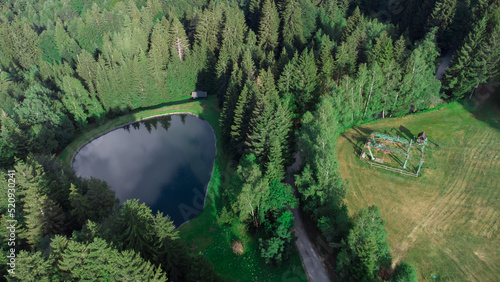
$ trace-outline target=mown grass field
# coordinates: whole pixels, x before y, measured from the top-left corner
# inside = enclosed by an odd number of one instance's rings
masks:
[[[222,187],[223,176],[229,172],[228,160],[217,142],[217,154],[212,177],[207,193],[205,207],[201,214],[179,228],[181,238],[193,253],[200,253],[212,262],[216,271],[227,281],[303,281],[307,280],[298,251],[294,248],[290,260],[280,266],[266,265],[261,258],[257,239],[248,233],[243,223],[235,222],[231,226],[227,225],[219,226],[217,222],[217,212],[220,207],[220,191]],[[77,136],[61,153],[59,157],[65,164],[70,165],[73,157],[80,147],[91,140],[117,127],[136,121],[161,115],[177,113],[190,113],[200,116],[210,123],[219,141],[220,137],[219,117],[220,113],[217,100],[215,96],[203,100],[191,100],[187,98],[183,101],[175,102],[171,105],[161,106],[140,111],[104,122],[100,125],[90,125],[88,129]],[[232,243],[237,240],[242,241],[245,252],[241,255],[235,255],[232,250]]]
[[[346,200],[351,215],[364,206],[378,205],[385,220],[394,264],[401,261],[409,262],[416,267],[422,280],[433,280],[433,274],[438,280],[451,281],[498,281],[500,276],[500,242],[499,238],[500,216],[500,115],[498,107],[486,104],[471,112],[466,110],[461,104],[454,103],[434,111],[402,118],[388,119],[355,127],[345,132],[338,140],[338,156],[342,177],[348,180],[349,191]],[[372,167],[359,159],[359,152],[367,136],[372,130],[407,137],[412,137],[422,131],[426,132],[430,140],[441,147],[432,144],[425,149],[425,160],[420,177],[416,178]],[[419,158],[415,153],[412,157]]]

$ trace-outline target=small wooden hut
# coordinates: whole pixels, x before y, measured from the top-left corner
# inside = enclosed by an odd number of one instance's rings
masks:
[[[195,91],[191,93],[191,97],[194,99],[201,98],[206,98],[207,96],[207,92],[205,91]]]
[[[427,138],[427,136],[425,132],[420,132],[417,137],[417,142],[419,143],[423,143]]]

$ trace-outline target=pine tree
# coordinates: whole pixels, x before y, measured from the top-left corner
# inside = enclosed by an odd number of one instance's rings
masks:
[[[12,41],[12,46],[15,51],[16,60],[24,70],[29,70],[32,65],[36,65],[39,59],[39,46],[38,35],[32,28],[26,20],[20,20],[22,21],[17,21],[13,24],[13,28],[11,31],[10,37]]]
[[[320,54],[320,71],[319,75],[320,87],[321,91],[319,92],[322,94],[326,93],[328,89],[332,87],[332,83],[334,68],[334,59],[332,54],[333,52],[333,44],[327,35],[326,38],[322,42]]]
[[[81,47],[91,54],[96,54],[96,52],[102,48],[103,40],[103,36],[95,20],[94,21],[84,22],[81,18],[77,18],[77,33],[76,40]]]
[[[37,246],[45,235],[50,234],[64,233],[66,231],[65,220],[65,215],[59,204],[51,199],[47,193],[47,189],[50,185],[45,175],[45,172],[42,166],[31,158],[28,158],[26,162],[18,162],[15,166],[16,170],[19,174],[18,185],[19,193],[22,198],[22,209],[24,213],[25,225],[25,231],[18,235],[21,238],[26,239],[31,246]]]
[[[0,24],[0,65],[3,70],[8,69],[9,66],[12,66],[16,58],[15,49],[13,38],[11,39],[12,27],[8,21],[2,21]]]
[[[339,261],[337,268],[342,278],[348,278],[358,280],[371,280],[376,278],[381,266],[389,266],[391,262],[391,257],[388,243],[386,242],[387,233],[384,229],[385,222],[381,219],[379,208],[372,206],[367,209],[361,209],[354,219],[354,226],[350,231],[347,240],[343,240],[344,247],[339,255]]]
[[[335,70],[337,81],[344,75],[353,75],[355,72],[356,64],[358,57],[359,52],[358,48],[360,41],[360,31],[356,31],[353,35],[347,38],[347,40],[342,43],[337,50],[335,62]]]
[[[90,205],[90,211],[88,219],[95,221],[99,221],[109,215],[113,209],[120,202],[115,197],[114,191],[108,186],[106,182],[94,178],[84,181],[87,187],[85,195],[86,200]]]
[[[80,129],[84,129],[86,127],[88,118],[94,118],[97,120],[104,116],[104,111],[98,101],[92,98],[86,89],[82,86],[80,81],[72,77],[68,76],[63,76],[62,83],[61,87],[64,92],[64,97],[63,95],[62,101],[65,106],[71,114],[73,114],[75,120],[77,124]]]
[[[402,34],[399,39],[395,42],[393,50],[394,58],[397,63],[401,65],[402,65],[406,58],[406,40],[404,36]]]
[[[57,21],[56,26],[54,32],[54,39],[57,47],[61,53],[61,60],[68,62],[72,67],[76,66],[77,58],[76,56],[82,51],[80,47],[73,38],[71,38],[65,29],[64,25],[61,21]]]
[[[14,281],[47,281],[57,279],[57,277],[53,277],[50,272],[51,268],[51,261],[45,259],[41,252],[37,251],[38,252],[31,253],[23,250],[16,256],[16,267],[15,274],[9,276],[9,280]]]
[[[84,280],[99,280],[103,279],[122,280],[126,281],[139,279],[159,281],[166,281],[165,275],[161,270],[139,256],[136,252],[128,250],[120,252],[113,248],[104,240],[100,238],[95,238],[92,243],[86,244],[81,243],[71,240],[69,241],[66,248],[62,254],[62,258],[57,265],[60,275],[69,279]]]
[[[225,19],[223,33],[223,37],[222,44],[220,52],[226,54],[227,58],[233,62],[238,60],[243,50],[245,36],[247,35],[248,28],[247,28],[244,15],[242,11],[239,8],[228,6],[224,14]]]
[[[248,17],[249,27],[253,30],[257,30],[259,25],[259,21],[261,17],[262,14],[263,4],[265,0],[249,0],[248,3],[248,10],[249,14]]]
[[[370,62],[377,62],[379,63],[381,67],[383,67],[387,61],[392,59],[394,56],[392,40],[387,34],[388,33],[384,31],[377,40],[375,45],[370,54],[369,59]]]
[[[154,223],[155,233],[159,240],[163,241],[167,239],[170,240],[175,240],[179,238],[179,232],[174,225],[173,222],[168,215],[163,217],[163,213],[159,212],[158,211],[154,219]],[[161,244],[160,247],[161,249]]]
[[[183,61],[188,51],[189,47],[189,43],[183,26],[177,17],[173,17],[171,22],[169,31],[172,44],[171,50],[173,55],[174,53],[176,57],[182,61]]]
[[[263,48],[264,50],[273,51],[275,50],[278,44],[278,40],[279,18],[278,13],[276,7],[273,0],[265,0],[262,9],[261,16],[259,24],[259,47]]]
[[[283,179],[285,175],[284,160],[289,158],[289,135],[292,125],[292,115],[290,111],[290,107],[286,100],[276,104],[275,113],[273,117],[272,124],[269,129],[270,133],[269,152],[269,162],[266,168],[266,176],[270,179]]]
[[[218,49],[220,45],[221,35],[221,31],[223,24],[223,10],[222,5],[217,5],[211,2],[208,8],[204,10],[199,19],[196,26],[196,30],[195,37],[196,41],[200,44],[206,44],[208,51],[214,53]]]
[[[167,18],[162,18],[158,23],[154,25],[153,30],[151,36],[151,44],[150,48],[148,52],[148,69],[151,75],[155,82],[157,91],[160,92],[166,92],[166,87],[165,82],[167,65],[170,58],[170,50],[169,46],[171,45],[169,34],[170,23],[165,19]]]
[[[242,81],[242,77],[243,75],[241,70],[236,63],[234,63],[232,73],[226,93],[222,111],[220,119],[221,130],[223,138],[222,143],[229,146],[231,131],[231,125],[233,124],[234,114],[240,91],[240,85]]]
[[[153,216],[150,208],[143,203],[139,204],[138,199],[127,200],[120,210],[120,215],[115,221],[117,232],[116,234],[117,238],[116,242],[119,243],[121,249],[131,249],[141,253],[147,259],[151,259],[155,257],[157,251],[154,247],[154,216]]]
[[[77,69],[76,69],[79,76],[85,80],[86,86],[93,98],[97,91],[96,87],[98,70],[98,65],[90,53],[85,50],[81,50],[83,51],[77,56],[78,65],[77,63]]]
[[[348,19],[347,21],[347,25],[343,33],[342,37],[342,41],[346,42],[348,38],[354,33],[361,21],[363,21],[363,18],[360,11],[359,7],[356,7],[356,8],[353,13]]]
[[[246,136],[248,132],[249,114],[251,108],[250,104],[251,98],[250,88],[245,85],[239,97],[234,113],[234,118],[233,123],[231,126],[231,136],[230,143],[232,148],[239,154],[243,153],[244,141]]]
[[[69,199],[73,208],[71,211],[72,216],[76,219],[78,223],[83,225],[89,217],[87,213],[91,211],[90,205],[86,197],[82,196],[83,192],[79,189],[73,184],[71,184],[70,193]]]
[[[310,109],[311,105],[317,100],[316,94],[317,88],[317,69],[316,62],[314,57],[314,53],[311,49],[309,52],[306,48],[301,55],[298,62],[298,69],[296,69],[296,73],[294,74],[293,81],[297,104],[300,113],[304,113],[306,110]]]
[[[54,31],[48,30],[44,30],[40,35],[38,39],[39,39],[39,46],[42,59],[50,63],[51,64],[57,63],[61,63],[61,59],[60,50],[59,51],[57,44],[56,46],[54,35]]]
[[[302,23],[302,17],[301,8],[299,4],[298,0],[283,0],[279,6],[280,10],[281,27],[282,41],[288,52],[293,53],[295,50],[295,48],[300,48],[305,42],[305,41]]]
[[[457,0],[439,0],[434,4],[434,8],[427,22],[427,26],[426,27],[429,32],[435,27],[439,28],[437,32],[438,41],[444,42],[446,39],[442,38],[444,34],[447,29],[452,23],[456,10]]]
[[[435,79],[435,69],[434,64],[435,60],[439,54],[436,49],[435,40],[435,33],[431,31],[412,53],[408,59],[403,73],[402,82],[399,88],[400,90],[395,99],[394,115],[398,115],[407,114],[411,107],[415,111],[425,109],[431,105],[439,102],[439,97],[440,81]]]
[[[15,156],[19,157],[25,154],[23,148],[26,144],[25,136],[19,127],[19,125],[2,110],[0,117],[0,165],[6,165],[11,164],[14,160]]]
[[[250,130],[247,139],[246,144],[251,152],[256,155],[257,158],[261,159],[264,164],[268,161],[271,137],[273,135],[272,128],[276,107],[279,102],[279,96],[275,86],[274,79],[270,71],[261,70],[258,79],[257,77],[257,82],[259,89],[256,101],[256,106],[252,114]]]

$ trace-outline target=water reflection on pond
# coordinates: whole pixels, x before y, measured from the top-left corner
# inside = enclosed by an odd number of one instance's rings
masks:
[[[213,131],[208,122],[192,115],[178,114],[150,119],[128,125],[109,132],[95,139],[81,148],[74,158],[72,166],[78,176],[87,177],[93,177],[106,181],[116,193],[121,202],[131,199],[136,198],[150,206],[155,215],[157,210],[169,215],[177,226],[199,214],[203,208],[206,190],[212,172],[215,153],[215,137]]]

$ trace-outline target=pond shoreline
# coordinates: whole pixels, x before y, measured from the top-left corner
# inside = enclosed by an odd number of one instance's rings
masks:
[[[212,109],[217,109],[216,105],[217,99],[205,99],[203,100],[193,100],[187,103],[180,105],[172,105],[154,109],[150,109],[117,117],[95,127],[86,129],[73,139],[71,143],[66,146],[57,156],[64,163],[73,169],[73,164],[76,154],[84,147],[96,139],[116,130],[135,123],[156,118],[173,115],[180,115],[184,114],[196,117],[207,122],[211,129],[214,142],[214,159],[211,165],[210,177],[202,192],[204,192],[203,207],[199,209],[200,213],[193,218],[183,222],[176,227],[176,229],[184,225],[200,215],[206,209],[208,193],[210,193],[209,189],[216,167],[218,152],[217,148],[218,120],[214,114]]]

